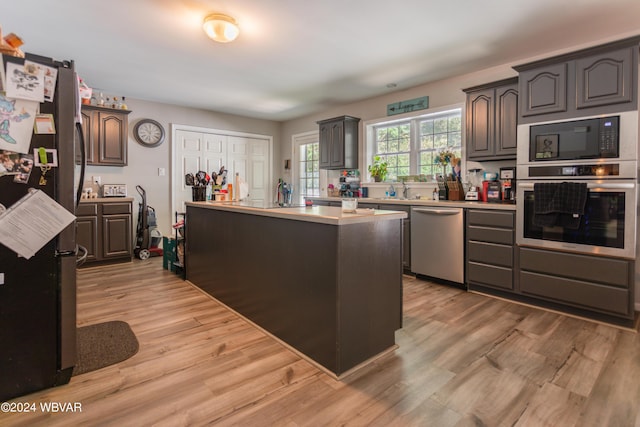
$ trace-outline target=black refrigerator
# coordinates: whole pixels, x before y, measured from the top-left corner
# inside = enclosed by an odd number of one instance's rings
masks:
[[[18,256],[16,252],[0,243],[0,401],[6,400],[69,382],[76,359],[76,263],[75,220],[28,259]],[[52,134],[31,134],[29,153],[35,148],[56,149],[58,165],[47,170],[34,166],[25,182],[16,182],[14,175],[0,175],[0,204],[8,209],[34,188],[41,190],[74,215],[77,195],[75,175],[78,171],[75,152],[77,143],[78,80],[72,61],[58,61],[26,53],[26,58],[2,56],[5,69],[8,63],[21,64],[26,60],[54,68],[57,72],[52,100],[39,103],[39,114],[52,114],[56,132]],[[7,74],[6,80],[12,77]]]

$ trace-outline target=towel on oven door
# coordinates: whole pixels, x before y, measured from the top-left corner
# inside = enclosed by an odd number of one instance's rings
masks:
[[[587,183],[561,182],[563,183],[534,183],[534,198],[535,202],[533,224],[539,226],[560,226],[571,229],[575,229],[579,228],[588,194]]]

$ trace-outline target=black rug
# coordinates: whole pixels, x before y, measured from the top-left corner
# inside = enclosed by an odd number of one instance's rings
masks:
[[[108,322],[84,326],[77,329],[77,342],[78,360],[76,365],[73,370],[73,376],[96,370],[125,360],[136,354],[139,348],[139,344],[135,335],[128,324],[122,321],[112,321]]]

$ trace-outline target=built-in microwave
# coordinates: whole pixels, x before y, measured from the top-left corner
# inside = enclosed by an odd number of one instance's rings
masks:
[[[555,160],[568,161],[586,159],[619,158],[619,116],[608,116],[595,118],[533,125],[530,127],[529,142],[529,161],[534,162]]]
[[[639,111],[628,111],[612,115],[604,115],[584,117],[569,121],[551,121],[520,125],[517,132],[517,152],[518,178],[523,179],[555,179],[559,176],[568,176],[577,179],[603,179],[611,178],[618,179],[636,176],[639,137],[638,133]],[[599,168],[607,165],[616,165],[611,167]]]

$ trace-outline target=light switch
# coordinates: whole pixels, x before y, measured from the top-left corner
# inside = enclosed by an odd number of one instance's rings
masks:
[[[165,168],[158,168],[158,176],[165,176]]]
[[[0,273],[0,285],[4,285],[4,273]]]

